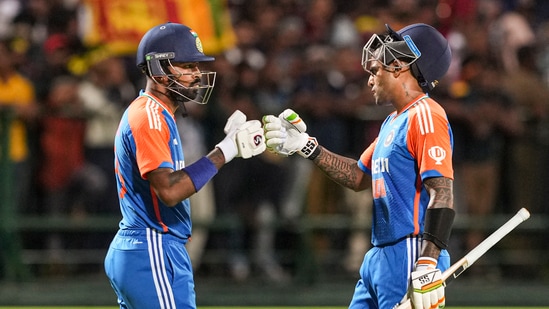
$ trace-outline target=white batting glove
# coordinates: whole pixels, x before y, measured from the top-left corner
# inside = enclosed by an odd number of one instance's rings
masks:
[[[303,157],[309,158],[310,156],[318,146],[317,138],[311,137],[306,133],[307,126],[297,113],[290,109],[286,109],[277,117],[270,115],[263,117],[266,142],[267,148],[271,151],[284,156],[288,156],[297,153]]]
[[[245,159],[262,153],[266,148],[261,122],[257,120],[246,121],[247,118],[245,114],[238,110],[236,110],[228,119],[224,129],[226,136],[220,143],[216,145],[223,153],[225,157],[225,162],[227,163],[235,157],[241,157]]]
[[[266,146],[269,151],[274,153],[281,154],[278,150],[282,148],[287,138],[287,134],[286,129],[282,126],[282,122],[278,117],[271,115],[267,115],[262,118]]]
[[[445,288],[441,276],[441,271],[436,268],[437,262],[435,259],[427,257],[421,257],[416,263],[415,271],[411,273],[410,297],[415,309],[420,309],[445,308]]]
[[[264,152],[266,148],[265,140],[262,125],[259,120],[250,120],[245,123],[238,128],[236,135],[236,142],[238,150],[237,156],[246,159],[260,154]]]
[[[226,163],[230,162],[232,159],[238,155],[238,147],[236,141],[236,134],[239,127],[246,123],[247,116],[239,110],[236,110],[228,119],[224,128],[226,136],[222,141],[215,146],[220,149],[223,153],[225,158]]]

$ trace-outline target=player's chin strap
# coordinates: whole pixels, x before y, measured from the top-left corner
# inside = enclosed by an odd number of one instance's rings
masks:
[[[441,249],[446,249],[448,246],[449,239],[455,215],[455,211],[451,208],[428,208],[426,211],[425,224],[423,236],[423,239],[433,242],[435,245]]]

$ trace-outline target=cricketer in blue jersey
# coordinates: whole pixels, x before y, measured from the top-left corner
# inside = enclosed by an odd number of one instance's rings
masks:
[[[378,136],[357,160],[336,154],[319,145],[318,141],[306,133],[306,125],[296,112],[288,108],[278,116],[268,115],[263,117],[267,149],[280,155],[289,155],[296,153],[311,160],[330,178],[341,185],[356,191],[372,188],[373,200],[372,247],[365,255],[360,273],[349,308],[393,308],[408,294],[415,308],[441,308],[445,306],[445,292],[440,273],[451,265],[447,249],[455,213],[453,209],[453,171],[452,162],[453,140],[451,128],[444,109],[427,93],[433,89],[449,68],[451,53],[447,40],[434,28],[425,24],[412,24],[396,32],[387,26],[388,33],[381,35],[374,34],[364,47],[362,65],[370,75],[368,82],[377,105],[390,104],[396,109],[383,122]]]
[[[192,234],[190,196],[198,191],[215,176],[219,168],[236,157],[249,158],[265,151],[263,132],[259,120],[246,121],[246,116],[237,110],[229,118],[225,127],[226,137],[208,154],[190,165],[186,162],[174,116],[176,110],[187,102],[206,104],[213,88],[216,73],[199,70],[199,63],[215,60],[203,54],[201,42],[196,33],[186,26],[175,23],[166,23],[152,28],[143,37],[138,47],[137,64],[147,78],[146,88],[128,107],[121,120],[115,138],[115,173],[122,217],[118,231],[111,243],[105,259],[105,271],[118,300],[120,308],[196,308],[193,273],[190,259],[185,247]]]

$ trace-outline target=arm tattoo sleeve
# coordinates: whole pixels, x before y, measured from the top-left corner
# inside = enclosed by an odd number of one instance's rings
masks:
[[[436,177],[425,180],[424,184],[429,192],[431,197],[429,207],[440,208],[453,208],[453,180],[445,177]]]
[[[335,154],[322,147],[320,155],[313,161],[330,179],[343,186],[355,190],[359,190],[359,182],[361,178],[358,173],[362,176],[362,171],[358,168],[356,160]]]

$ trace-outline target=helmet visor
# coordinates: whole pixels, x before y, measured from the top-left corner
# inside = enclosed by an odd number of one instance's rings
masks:
[[[216,72],[206,71],[188,73],[176,74],[170,72],[177,72],[177,69],[173,65],[171,60],[174,56],[174,53],[148,53],[146,59],[149,76],[158,83],[156,77],[166,77],[169,79],[169,83],[166,87],[168,90],[180,96],[186,101],[192,101],[199,104],[206,104],[211,96],[215,84]],[[194,81],[188,86],[183,85],[178,79],[183,75],[195,76]]]
[[[374,34],[364,46],[362,56],[362,65],[365,71],[372,74],[370,69],[375,62],[380,62],[385,69],[399,69],[410,65],[419,59],[420,54],[414,53],[410,47],[410,43],[406,40],[402,41],[396,41],[390,36],[381,36]]]

